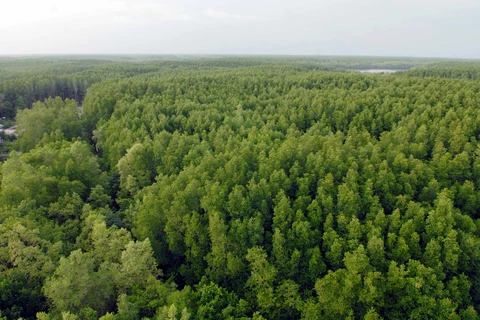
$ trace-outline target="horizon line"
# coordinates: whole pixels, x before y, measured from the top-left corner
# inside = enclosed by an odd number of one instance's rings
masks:
[[[14,53],[8,54],[0,53],[0,57],[46,57],[53,56],[51,57],[60,56],[62,57],[67,56],[116,56],[120,57],[125,56],[173,56],[212,57],[222,57],[226,56],[235,57],[309,57],[343,57],[366,58],[389,58],[418,59],[432,59],[455,60],[480,60],[480,58],[453,57],[439,56],[416,56],[404,55],[406,56],[398,55],[367,55],[345,54],[293,54],[271,53]]]

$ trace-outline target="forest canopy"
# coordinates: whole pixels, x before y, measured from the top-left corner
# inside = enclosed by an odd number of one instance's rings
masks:
[[[161,58],[59,57],[30,59],[0,59],[0,117],[17,127],[17,140],[10,145],[11,153],[0,166],[0,318],[13,319],[378,319],[477,319],[480,311],[480,144],[480,62],[389,58],[315,57],[165,57]],[[362,74],[360,69],[397,69],[398,73]]]

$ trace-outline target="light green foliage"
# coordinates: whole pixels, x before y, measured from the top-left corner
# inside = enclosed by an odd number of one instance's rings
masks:
[[[121,294],[118,298],[117,307],[118,311],[117,318],[121,320],[133,320],[138,319],[138,309],[136,305],[128,300],[128,298],[126,294]]]
[[[78,141],[72,143],[64,141],[45,145],[37,148],[28,153],[20,155],[12,153],[10,158],[3,164],[3,170],[1,194],[2,204],[7,205],[18,205],[22,200],[33,199],[40,205],[46,205],[69,193],[76,193],[83,196],[87,194],[92,187],[100,182],[100,171],[97,161],[86,144]]]
[[[36,314],[36,318],[39,320],[49,320],[52,318],[49,315],[43,312],[39,312]]]
[[[72,314],[69,312],[62,312],[62,320],[78,320],[78,316],[74,314]]]
[[[370,309],[366,315],[365,314],[364,320],[382,320],[382,316],[381,318],[376,311],[372,308],[373,309]]]
[[[223,220],[218,212],[213,212],[209,214],[209,233],[211,241],[211,251],[206,258],[211,269],[210,273],[212,278],[217,280],[217,282],[224,279],[229,273],[228,267],[227,244],[227,227]]]
[[[117,320],[117,316],[115,314],[108,312],[106,314],[99,318],[99,320]]]
[[[89,237],[91,242],[91,251],[98,264],[104,261],[119,263],[123,254],[122,250],[131,240],[130,234],[124,229],[118,229],[113,227],[107,228],[105,223],[102,218],[93,216],[87,223],[86,228],[91,229],[91,232]]]
[[[155,176],[155,163],[153,157],[153,151],[151,148],[151,143],[146,147],[142,144],[134,144],[120,160],[117,164],[120,176],[120,187],[125,191],[126,195],[134,195],[141,189],[151,184],[154,176]]]
[[[125,251],[122,252],[120,260],[120,266],[116,282],[120,290],[128,292],[130,290],[135,287],[144,288],[147,286],[149,277],[156,277],[160,274],[156,267],[156,263],[153,257],[153,251],[147,238],[143,242],[129,242],[125,247]]]
[[[247,255],[247,259],[250,263],[251,274],[246,283],[247,288],[251,289],[251,293],[255,299],[255,302],[259,310],[263,311],[264,313],[268,313],[275,306],[274,287],[274,282],[277,272],[275,268],[271,266],[267,260],[267,256],[264,250],[259,247],[255,247],[250,249]]]
[[[191,316],[185,308],[180,312],[179,311],[175,304],[172,304],[168,307],[164,307],[161,312],[157,315],[156,320],[187,320],[191,319]]]
[[[2,260],[2,271],[6,271],[9,266],[15,268],[26,274],[30,279],[42,279],[49,275],[55,267],[54,260],[59,253],[59,244],[54,245],[40,238],[38,230],[27,229],[24,225],[17,223],[10,226],[6,223],[0,226],[1,235],[0,240],[0,256]]]
[[[86,233],[81,236],[77,245],[88,251],[74,250],[68,257],[60,259],[60,263],[53,277],[49,278],[44,287],[45,292],[59,310],[82,314],[86,307],[99,314],[120,319],[136,319],[139,313],[153,313],[157,307],[165,304],[167,296],[175,290],[157,279],[162,273],[157,267],[150,244],[148,239],[136,242],[132,241],[129,233],[124,229],[118,229],[114,226],[107,228],[101,215],[90,213],[86,216],[83,228]],[[113,309],[116,300],[117,314],[108,315],[106,312]]]
[[[79,250],[75,250],[66,258],[61,258],[59,266],[55,272],[54,276],[45,283],[45,294],[52,300],[56,307],[62,310],[77,313],[84,307],[90,307],[96,310],[102,315],[110,308],[110,304],[115,300],[113,296],[114,292],[113,281],[113,276],[107,268],[97,267],[94,259],[89,253],[83,253]]]
[[[59,137],[60,141],[64,139],[68,141],[77,137],[82,138],[86,135],[82,127],[81,121],[81,109],[77,106],[77,102],[68,99],[64,101],[59,97],[46,99],[44,102],[36,102],[31,109],[27,109],[20,111],[17,115],[17,119],[18,125],[17,130],[20,132],[17,144],[22,151],[28,151],[34,148],[42,139],[46,135],[54,134]]]
[[[41,238],[37,229],[30,229],[20,222],[11,221],[0,224],[0,300],[2,303],[3,314],[9,318],[18,318],[21,316],[33,316],[40,310],[45,310],[45,304],[41,290],[43,285],[44,280],[54,272],[61,249],[61,243],[53,244]]]

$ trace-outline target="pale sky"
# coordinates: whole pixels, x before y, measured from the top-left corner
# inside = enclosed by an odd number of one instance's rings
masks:
[[[154,54],[276,54],[299,55],[352,55],[480,58],[480,0],[275,0],[75,0],[0,0],[0,55],[17,54],[127,54],[141,53]]]

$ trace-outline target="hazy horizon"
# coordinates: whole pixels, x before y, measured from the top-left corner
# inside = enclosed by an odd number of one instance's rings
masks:
[[[369,58],[392,59],[398,58],[401,59],[417,59],[450,60],[480,60],[480,58],[447,57],[445,56],[409,56],[387,55],[382,56],[374,55],[336,54],[338,55],[330,54],[292,54],[258,53],[247,54],[225,53],[153,53],[88,53],[73,53],[24,53],[0,54],[0,57],[6,58],[10,57],[15,58],[42,57],[125,57],[140,57],[144,56],[151,57],[185,56],[202,58],[247,57],[284,57],[286,58],[305,57],[346,58]]]
[[[372,0],[355,1],[345,0],[252,1],[188,0],[139,0],[135,1],[121,0],[47,1],[19,0],[0,4],[0,56],[59,55],[234,55],[400,57],[462,59],[480,59],[480,44],[478,40],[480,1],[472,0],[447,1],[419,0],[390,1]]]

